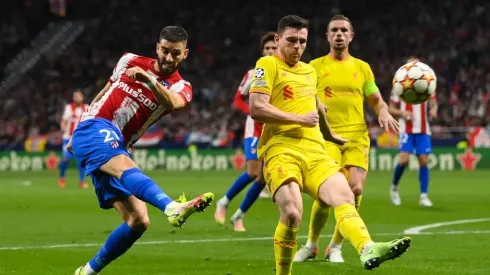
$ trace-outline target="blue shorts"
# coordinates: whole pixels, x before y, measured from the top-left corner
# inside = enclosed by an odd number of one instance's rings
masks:
[[[258,144],[259,142],[259,138],[255,137],[249,137],[244,140],[244,150],[247,162],[249,160],[258,160],[257,151]]]
[[[104,209],[108,209],[112,208],[112,204],[114,199],[119,198],[123,198],[128,197],[132,195],[132,193],[126,189],[123,185],[121,181],[114,177],[104,173],[99,170],[95,170],[90,176],[95,189],[96,196],[97,196],[100,207]]]
[[[67,150],[67,146],[69,142],[69,139],[63,139],[62,153],[62,157],[65,159],[69,160],[74,156]]]
[[[100,206],[105,209],[111,208],[112,204],[111,200],[115,198],[124,198],[133,194],[124,188],[122,184],[118,179],[104,173],[98,168],[115,156],[121,155],[131,156],[125,148],[124,140],[121,132],[113,123],[105,119],[96,118],[87,120],[81,122],[73,133],[72,142],[72,150],[76,159],[81,166],[91,178],[94,185]]]
[[[432,154],[431,138],[430,135],[424,134],[413,134],[401,133],[399,139],[399,152],[406,152],[413,155],[414,151],[417,156],[422,155],[427,155]]]

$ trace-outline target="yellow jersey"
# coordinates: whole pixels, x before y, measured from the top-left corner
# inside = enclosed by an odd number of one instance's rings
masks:
[[[270,95],[270,104],[282,111],[297,114],[305,114],[313,111],[317,111],[316,98],[317,92],[316,88],[317,82],[317,76],[314,68],[306,63],[300,62],[292,68],[277,56],[266,56],[261,58],[257,61],[253,78],[250,89],[250,93],[260,93]],[[258,148],[258,155],[262,160],[264,152],[269,148],[277,145],[281,146],[306,148],[304,150],[324,150],[325,146],[323,136],[318,125],[312,128],[304,127],[300,125],[289,125],[269,124],[265,123],[259,143]]]
[[[327,119],[333,131],[339,133],[363,131],[367,131],[367,128],[364,117],[364,97],[368,96],[379,91],[375,83],[374,75],[369,65],[365,62],[359,59],[349,56],[346,60],[340,61],[333,59],[330,54],[310,61],[310,65],[314,67],[317,73],[317,87],[319,100],[328,107]]]

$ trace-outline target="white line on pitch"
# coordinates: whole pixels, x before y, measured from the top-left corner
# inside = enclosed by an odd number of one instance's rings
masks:
[[[436,228],[452,225],[461,224],[467,224],[472,223],[485,222],[490,221],[490,218],[480,218],[478,219],[470,219],[460,220],[445,222],[434,223],[415,227],[409,228],[404,231],[404,234],[418,234],[427,229]]]
[[[207,243],[230,242],[260,241],[272,240],[272,237],[251,237],[247,238],[232,238],[210,239],[199,239],[177,240],[148,241],[135,242],[135,245],[149,245],[172,244],[186,244]],[[13,250],[32,250],[39,249],[41,250],[46,249],[74,248],[83,247],[99,247],[103,245],[102,243],[95,243],[75,244],[56,244],[52,245],[30,246],[2,247],[0,247],[0,251]],[[474,231],[458,231],[436,232],[421,232],[408,235],[452,235],[475,234],[490,234],[490,230],[476,230]],[[372,236],[402,236],[402,233],[392,232],[394,233],[376,233],[370,235]],[[306,236],[299,236],[298,239],[305,239],[308,237]],[[323,235],[320,237],[330,237],[333,235]]]

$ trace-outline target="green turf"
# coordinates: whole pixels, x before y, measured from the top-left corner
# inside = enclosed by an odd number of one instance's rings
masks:
[[[110,231],[122,222],[114,210],[104,211],[99,208],[92,188],[83,191],[76,186],[76,171],[70,171],[66,190],[58,190],[55,172],[21,173],[3,172],[0,187],[0,274],[73,274],[75,268],[88,261],[98,249],[98,244],[103,243]],[[271,240],[278,216],[275,206],[268,200],[260,199],[246,216],[245,225],[248,231],[244,233],[234,233],[230,228],[217,225],[213,218],[214,206],[204,213],[191,217],[183,229],[173,229],[157,210],[150,208],[151,227],[135,247],[104,270],[103,274],[188,275],[250,274],[261,275],[274,275],[273,249]],[[391,174],[380,172],[370,173],[360,212],[375,240],[389,240],[398,236],[408,227],[465,219],[490,218],[488,196],[490,189],[488,178],[490,171],[466,172],[435,172],[431,174],[431,196],[435,205],[432,209],[423,209],[418,206],[418,182],[416,172],[407,172],[401,183],[402,206],[394,208],[389,201],[388,192]],[[425,230],[435,234],[413,236],[412,249],[401,258],[383,265],[374,272],[383,275],[490,274],[490,267],[488,257],[490,249],[490,221],[478,223],[453,225]],[[183,190],[189,198],[209,190],[215,193],[219,199],[239,172],[188,172],[178,173],[152,172],[151,176],[160,183],[168,194],[177,197]],[[347,242],[344,246],[345,264],[332,264],[319,260],[295,265],[293,274],[368,274],[361,266],[354,250]],[[304,244],[311,204],[311,200],[305,197],[305,211],[299,243]],[[230,205],[230,212],[234,211],[243,197],[244,193]],[[322,251],[330,238],[321,238]],[[333,232],[331,220],[325,234]],[[69,245],[65,247],[48,247],[57,244]]]

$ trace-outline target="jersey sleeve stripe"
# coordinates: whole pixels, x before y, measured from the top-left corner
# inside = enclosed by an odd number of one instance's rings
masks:
[[[271,95],[271,91],[267,89],[258,88],[254,87],[255,88],[250,89],[250,93],[257,93]]]

